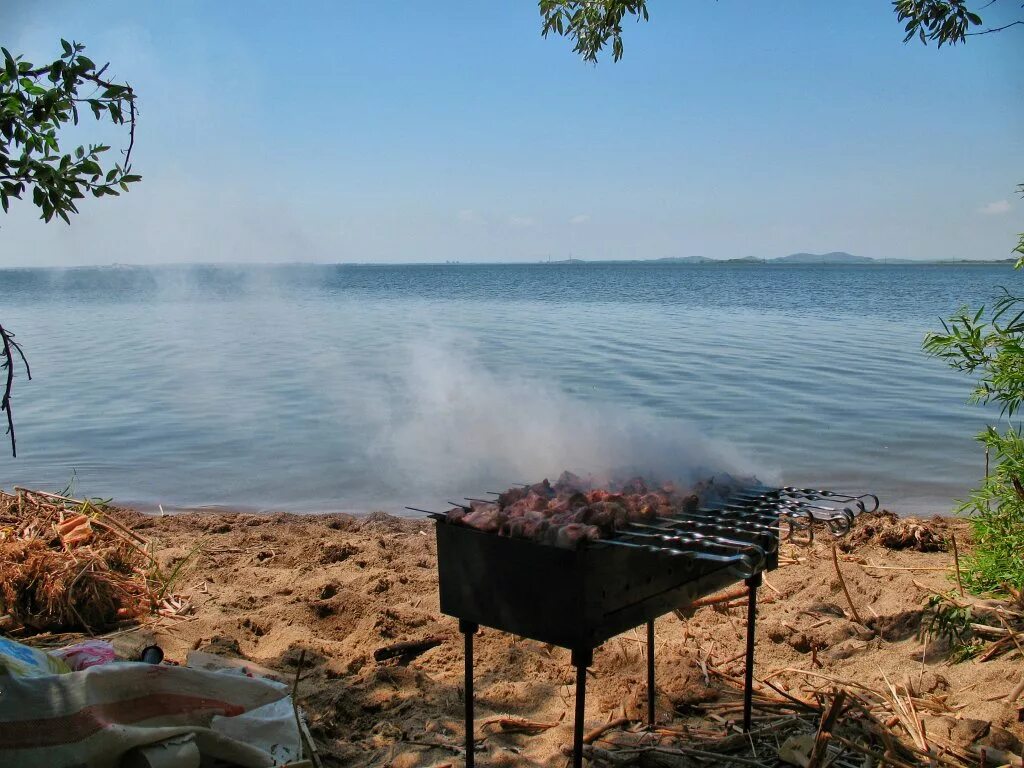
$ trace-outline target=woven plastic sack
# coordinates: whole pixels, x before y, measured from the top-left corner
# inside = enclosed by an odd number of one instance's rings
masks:
[[[206,762],[220,761],[243,768],[269,768],[293,762],[299,755],[299,736],[286,684],[240,675],[134,662],[115,662],[64,674],[32,677],[9,675],[0,686],[0,767],[25,768],[120,768],[123,758],[133,750],[189,735]]]

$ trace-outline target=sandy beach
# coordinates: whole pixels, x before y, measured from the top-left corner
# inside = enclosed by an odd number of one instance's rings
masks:
[[[150,619],[113,637],[124,654],[155,641],[172,661],[182,661],[192,649],[245,659],[291,682],[303,657],[298,694],[325,765],[416,767],[461,764],[463,656],[456,620],[439,613],[433,523],[374,514],[367,517],[229,514],[182,514],[159,517],[121,511],[118,518],[155,543],[158,562],[168,572],[180,565],[174,588],[192,607],[181,616]],[[924,731],[933,742],[966,751],[978,737],[991,746],[1020,751],[1022,701],[1006,701],[1021,678],[1021,651],[951,664],[945,643],[921,637],[928,596],[955,588],[952,553],[930,550],[955,530],[962,550],[970,546],[966,523],[946,518],[924,521],[868,516],[839,550],[839,565],[862,624],[855,623],[833,566],[831,542],[783,546],[781,568],[767,575],[761,594],[756,653],[758,692],[782,691],[804,701],[839,684],[882,690],[890,682],[915,694]],[[480,765],[563,766],[561,747],[571,741],[573,672],[567,651],[484,628],[477,637],[475,676]],[[740,600],[697,609],[685,622],[672,613],[656,621],[657,721],[668,732],[691,732],[704,738],[733,734],[738,715],[734,684],[741,677],[745,611]],[[641,724],[646,710],[645,645],[639,632],[627,632],[597,649],[588,688],[587,730],[623,717],[628,722],[594,740],[628,738],[631,724]],[[375,660],[374,651],[401,642],[422,640],[436,644],[411,658]]]

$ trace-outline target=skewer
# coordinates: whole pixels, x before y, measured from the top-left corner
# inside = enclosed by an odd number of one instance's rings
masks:
[[[644,536],[673,534],[677,532],[696,528],[699,534],[702,530],[711,531],[714,535],[724,538],[732,536],[750,536],[750,543],[768,551],[774,551],[771,543],[778,539],[776,532],[763,526],[756,530],[741,529],[735,526],[723,526],[710,523],[679,520],[674,522],[670,528],[666,528],[642,523],[632,523],[627,527],[640,527],[655,532],[653,533],[644,533],[624,532],[625,535]],[[759,542],[768,543],[767,547]]]
[[[737,496],[754,500],[778,499],[788,497],[812,500],[833,499],[842,503],[855,503],[861,512],[875,512],[879,507],[879,501],[876,495],[868,493],[857,495],[835,491],[787,486],[782,488],[775,489],[756,487],[740,491]],[[872,506],[868,509],[866,503],[869,499]]]
[[[599,539],[590,546],[616,546],[642,550],[657,554],[664,554],[676,557],[686,557],[697,561],[712,562],[727,566],[741,574],[752,574],[758,570],[758,565],[752,561],[746,554],[726,555],[713,554],[705,551],[685,550],[672,547],[659,547],[613,539]]]
[[[443,520],[447,518],[446,514],[418,508],[410,506],[403,507],[408,510],[414,511],[426,514],[436,520]]]

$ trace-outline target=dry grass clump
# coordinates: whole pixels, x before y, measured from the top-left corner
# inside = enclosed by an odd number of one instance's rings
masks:
[[[876,513],[862,516],[858,521],[858,525],[843,546],[844,550],[850,550],[861,544],[875,542],[888,549],[899,550],[908,549],[921,552],[947,551],[947,540],[946,523],[938,518],[928,521],[906,520],[900,518],[894,513],[883,510]]]
[[[123,620],[158,610],[168,589],[154,563],[150,543],[111,517],[104,502],[74,499],[55,494],[16,488],[14,493],[0,492],[0,613],[7,613],[15,623],[33,631],[98,631]]]

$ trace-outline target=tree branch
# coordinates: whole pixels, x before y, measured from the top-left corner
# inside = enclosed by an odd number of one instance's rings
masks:
[[[4,392],[0,401],[0,411],[6,412],[7,424],[7,432],[10,436],[12,455],[17,457],[16,442],[11,401],[14,379],[15,365],[14,352],[17,352],[25,368],[28,379],[32,378],[30,368],[26,358],[19,344],[14,341],[14,334],[0,326],[0,357],[3,361],[0,365],[0,369],[6,372]]]
[[[1024,25],[1024,20],[1017,20],[1001,27],[991,28],[976,32],[967,32],[965,36],[976,36],[999,32],[1018,25]]]

